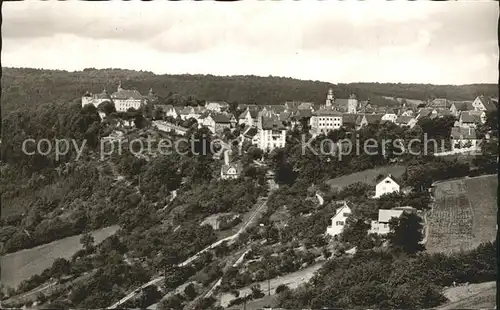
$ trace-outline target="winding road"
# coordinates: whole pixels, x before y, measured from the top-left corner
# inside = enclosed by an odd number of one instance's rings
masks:
[[[257,201],[258,206],[252,214],[247,221],[235,234],[220,240],[219,240],[205,248],[178,265],[180,267],[186,266],[192,262],[202,254],[218,246],[224,242],[231,242],[237,239],[241,233],[243,233],[253,222],[255,218],[259,215],[262,210],[266,205],[267,201],[267,197],[262,197]],[[138,295],[141,291],[143,289],[151,285],[155,285],[160,282],[164,280],[165,276],[159,276],[144,284],[130,293],[128,294],[117,302],[106,308],[109,309],[113,309],[118,307],[124,303]]]

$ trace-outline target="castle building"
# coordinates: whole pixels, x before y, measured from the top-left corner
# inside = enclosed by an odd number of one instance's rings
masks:
[[[92,104],[96,107],[103,102],[108,101],[112,102],[115,106],[115,109],[120,112],[125,112],[131,108],[138,109],[144,104],[149,97],[155,97],[151,90],[148,96],[144,96],[140,94],[137,90],[128,90],[121,88],[121,81],[118,86],[117,91],[109,95],[105,89],[99,94],[92,94],[88,92],[82,97],[82,107],[88,104]]]
[[[137,90],[128,90],[121,88],[121,81],[118,86],[117,91],[112,94],[111,97],[115,106],[116,110],[119,111],[124,112],[131,108],[138,109],[144,104],[145,104],[146,98],[140,94]]]
[[[93,104],[96,107],[103,102],[108,101],[112,102],[111,96],[107,93],[106,89],[102,89],[104,90],[101,93],[97,94],[91,94],[91,93],[87,91],[82,98],[82,107],[89,104]]]

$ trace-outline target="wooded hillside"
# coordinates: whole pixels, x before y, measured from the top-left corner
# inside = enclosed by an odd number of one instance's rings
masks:
[[[479,84],[459,86],[419,84],[387,84],[371,83],[333,84],[317,81],[307,81],[289,78],[275,77],[238,76],[186,75],[156,75],[150,72],[116,69],[87,69],[75,72],[24,68],[2,68],[2,104],[4,113],[23,106],[29,106],[49,102],[69,102],[80,97],[88,90],[95,93],[102,91],[104,87],[111,93],[115,91],[118,83],[121,80],[124,88],[134,88],[146,95],[151,87],[157,95],[163,98],[175,96],[179,98],[174,102],[180,104],[194,97],[200,100],[222,100],[230,102],[265,104],[281,104],[288,100],[297,100],[323,103],[328,89],[332,87],[337,98],[347,98],[352,91],[362,100],[369,98],[373,104],[396,104],[392,101],[382,98],[382,96],[416,99],[425,99],[431,97],[445,97],[456,100],[472,100],[479,94],[498,96],[498,87],[494,84]]]

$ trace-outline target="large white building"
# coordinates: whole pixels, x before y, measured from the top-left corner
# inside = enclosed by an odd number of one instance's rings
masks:
[[[259,148],[265,151],[270,151],[276,148],[281,148],[285,147],[286,141],[286,128],[279,119],[272,117],[268,117],[262,116],[259,125],[258,132],[259,130],[259,138],[258,140]]]
[[[116,92],[109,95],[105,89],[99,94],[90,94],[88,91],[82,98],[82,107],[88,104],[92,104],[97,107],[101,102],[109,101],[113,103],[115,107],[116,111],[122,112],[126,112],[129,108],[139,109],[142,105],[146,103],[147,97],[143,96],[136,90],[127,90],[122,88],[120,82]],[[152,95],[152,90],[150,90],[150,95]]]
[[[146,98],[140,94],[137,90],[128,90],[121,88],[121,82],[118,86],[117,91],[110,95],[115,105],[116,110],[119,111],[124,112],[131,108],[138,110],[146,102]]]
[[[346,223],[346,219],[350,216],[352,212],[346,202],[344,202],[343,206],[337,209],[335,214],[331,219],[331,225],[327,227],[326,234],[327,234],[333,237],[337,236],[341,234],[344,228]]]
[[[314,112],[310,119],[311,131],[312,135],[317,135],[322,133],[325,134],[331,130],[340,129],[343,124],[342,120],[343,120],[341,113],[330,108],[324,108],[318,110]]]
[[[374,198],[378,198],[385,194],[388,194],[401,191],[400,190],[400,186],[394,179],[390,173],[389,175],[378,183],[375,188],[375,194]]]

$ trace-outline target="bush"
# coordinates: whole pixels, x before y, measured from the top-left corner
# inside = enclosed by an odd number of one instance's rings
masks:
[[[285,291],[289,291],[290,290],[289,287],[284,284],[282,284],[277,287],[275,292],[278,294],[279,294]]]

